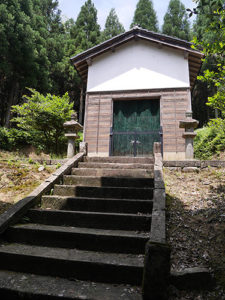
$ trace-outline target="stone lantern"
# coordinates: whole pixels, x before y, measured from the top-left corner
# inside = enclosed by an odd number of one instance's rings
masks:
[[[192,118],[192,112],[186,112],[186,119],[181,121],[180,122],[179,127],[185,129],[185,131],[183,134],[183,138],[185,138],[185,158],[188,159],[193,159],[194,157],[193,140],[196,135],[196,134],[194,131],[194,129],[198,126],[199,122],[197,120],[193,119]]]
[[[77,114],[75,113],[74,112],[71,116],[71,120],[64,123],[63,125],[66,131],[65,135],[68,139],[67,158],[72,158],[75,154],[75,141],[78,137],[78,132],[83,129],[83,126],[81,125],[76,121],[75,121],[77,118]]]

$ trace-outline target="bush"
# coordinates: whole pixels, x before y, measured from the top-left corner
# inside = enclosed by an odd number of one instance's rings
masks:
[[[9,150],[9,144],[8,133],[6,128],[0,127],[0,148],[3,150]]]
[[[63,123],[70,119],[72,112],[72,108],[73,104],[69,102],[69,97],[67,93],[61,97],[49,94],[45,96],[33,89],[29,89],[32,94],[29,98],[29,96],[24,96],[25,102],[21,105],[13,106],[12,112],[16,113],[17,116],[11,121],[15,122],[20,129],[27,134],[26,138],[31,141],[32,145],[36,147],[38,150],[43,151],[49,153],[54,153],[58,154],[63,152],[65,149],[67,141],[64,136],[64,132]]]
[[[9,129],[8,128],[7,132],[9,144],[10,150],[18,150],[24,147],[24,146],[32,144],[32,139],[29,133],[25,131],[19,129],[13,128]]]
[[[225,150],[225,124],[224,120],[220,119],[216,119],[209,122],[208,126],[205,127],[196,131],[197,135],[194,141],[194,146],[195,156],[196,158],[204,160],[211,159],[213,155],[218,154],[220,152]]]
[[[31,136],[30,136],[28,132],[14,128],[9,129],[1,127],[0,128],[0,149],[9,151],[13,151],[18,150],[22,148],[26,145],[32,144]]]

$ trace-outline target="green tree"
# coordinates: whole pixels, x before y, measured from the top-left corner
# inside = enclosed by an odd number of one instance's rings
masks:
[[[118,17],[114,8],[112,8],[106,20],[105,27],[105,28],[102,34],[102,41],[107,40],[121,33],[125,32],[125,30],[123,26],[119,21]]]
[[[166,13],[164,17],[164,21],[162,29],[162,33],[179,38],[185,40],[190,40],[190,27],[188,19],[188,15],[186,11],[185,7],[181,2],[180,0],[170,0],[168,8]]]
[[[204,83],[208,84],[214,88],[212,95],[208,99],[207,105],[214,109],[219,110],[220,116],[210,120],[207,127],[210,133],[214,133],[207,137],[209,146],[207,151],[211,154],[225,149],[225,67],[224,63],[225,43],[225,0],[204,1],[202,0],[196,0],[198,5],[191,14],[196,13],[202,24],[207,24],[205,31],[200,28],[196,28],[200,31],[197,31],[198,35],[194,39],[195,47],[199,48],[200,46],[206,57],[202,74],[197,78]],[[206,151],[201,148],[201,155]]]
[[[29,89],[31,96],[24,95],[25,102],[22,104],[13,106],[12,110],[17,116],[11,120],[16,123],[18,127],[29,134],[32,144],[49,153],[58,153],[63,147],[65,143],[64,138],[63,140],[64,134],[63,123],[67,120],[69,120],[72,112],[72,105],[74,104],[70,103],[68,93],[60,97],[54,95],[48,94],[45,96],[33,89]]]
[[[97,11],[94,5],[91,0],[87,0],[83,6],[82,5],[81,10],[78,16],[74,26],[71,28],[70,33],[71,31],[71,36],[74,40],[74,45],[76,49],[76,53],[82,52],[83,51],[94,46],[100,42],[100,27],[98,23],[97,22]]]
[[[224,94],[224,49],[225,37],[224,22],[225,24],[223,6],[225,2],[220,0],[212,1],[205,0],[207,1],[196,1],[198,5],[191,14],[196,13],[197,17],[193,27],[195,36],[194,40],[195,44],[199,46],[202,49],[206,56],[203,62],[202,68],[193,92],[193,105],[194,117],[200,120],[200,125],[206,124],[210,118],[214,117],[217,113],[218,106],[213,104],[214,100],[221,98]],[[209,100],[210,106],[205,105]]]
[[[158,27],[158,22],[155,10],[154,9],[153,4],[151,0],[139,0],[137,4],[132,23],[130,26],[130,28],[131,28],[136,25],[137,25],[145,29],[150,30],[156,32],[158,32],[159,28]]]
[[[1,115],[1,125],[9,126],[11,110],[11,106],[18,103],[21,96],[25,91],[25,86],[31,86],[43,92],[51,91],[58,88],[55,74],[57,74],[58,68],[57,64],[63,57],[63,28],[60,18],[60,13],[57,9],[58,2],[51,0],[6,0],[0,6],[0,93],[2,104],[0,109]]]

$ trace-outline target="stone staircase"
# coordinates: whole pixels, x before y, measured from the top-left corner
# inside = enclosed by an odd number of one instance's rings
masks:
[[[143,272],[145,245],[149,238],[153,200],[154,181],[153,176],[153,158],[113,157],[109,158],[85,158],[84,162],[79,163],[78,168],[74,168],[71,175],[64,176],[63,183],[54,187],[53,194],[42,196],[41,207],[30,209],[18,224],[9,227],[2,236],[0,247],[0,299],[91,299],[102,300],[131,299],[135,300],[142,299],[140,286],[142,282]]]

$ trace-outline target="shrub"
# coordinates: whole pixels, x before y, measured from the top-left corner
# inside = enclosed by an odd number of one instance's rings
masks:
[[[27,133],[27,138],[30,137],[32,144],[39,150],[44,151],[48,153],[55,153],[57,154],[62,152],[66,144],[66,140],[64,136],[64,132],[63,123],[70,119],[72,112],[72,108],[73,104],[69,102],[69,97],[67,93],[61,97],[49,94],[45,96],[33,89],[29,89],[31,96],[24,96],[25,102],[21,105],[17,105],[13,107],[12,111],[17,115],[12,121],[16,123],[19,128],[23,131]]]
[[[217,118],[219,119],[211,120],[208,125],[208,126],[205,127],[196,131],[197,135],[194,141],[194,143],[195,157],[199,159],[211,159],[213,155],[217,154],[221,151],[225,151],[225,121],[221,119]]]
[[[9,150],[9,143],[7,129],[2,127],[0,127],[0,148],[3,150]]]
[[[8,128],[0,127],[0,148],[3,150],[11,151],[18,150],[22,148],[26,145],[28,145],[32,143],[31,141],[31,137],[28,132],[14,128],[6,129]]]

